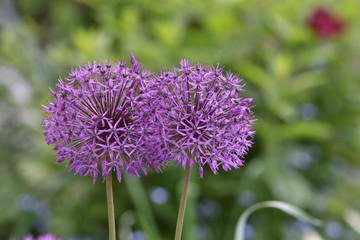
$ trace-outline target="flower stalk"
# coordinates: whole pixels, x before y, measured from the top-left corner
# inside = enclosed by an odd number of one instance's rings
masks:
[[[111,172],[107,175],[106,180],[106,191],[107,197],[108,215],[109,234],[109,240],[116,240],[115,229],[115,225],[114,206],[113,198],[112,181],[112,172]]]
[[[185,175],[183,187],[180,204],[177,221],[175,237],[175,240],[181,240],[181,237],[183,225],[184,216],[185,212],[187,197],[188,193],[188,189],[190,180],[190,175],[191,169],[188,161],[187,161],[185,169]]]

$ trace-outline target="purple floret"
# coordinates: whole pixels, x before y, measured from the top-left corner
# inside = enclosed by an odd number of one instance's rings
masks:
[[[157,92],[156,103],[156,108],[157,120],[155,129],[160,129],[164,148],[163,152],[168,159],[172,159],[185,166],[188,161],[191,168],[194,160],[199,166],[198,170],[201,177],[203,176],[203,167],[206,163],[216,175],[220,166],[226,171],[243,165],[243,158],[253,143],[254,132],[253,127],[255,121],[251,105],[252,99],[242,97],[244,84],[239,76],[228,72],[224,75],[220,66],[206,66],[199,64],[193,65],[187,60],[181,60],[180,67],[170,71],[164,70],[159,76],[155,76],[154,84],[150,87],[152,92]]]
[[[47,115],[42,123],[47,144],[55,144],[52,149],[56,151],[57,163],[68,160],[67,167],[76,174],[92,176],[94,184],[99,174],[105,179],[111,170],[116,171],[117,179],[121,182],[121,170],[138,177],[140,170],[146,174],[146,165],[158,172],[166,163],[165,159],[160,151],[162,142],[154,136],[154,131],[149,123],[154,118],[154,114],[145,114],[145,109],[149,106],[148,102],[151,97],[145,85],[149,80],[151,73],[146,71],[140,66],[132,54],[131,59],[132,67],[127,67],[123,61],[111,64],[94,62],[77,69],[72,69],[68,77],[64,80],[60,78],[55,90],[50,89],[51,100],[43,107]]]
[[[49,234],[44,234],[37,237],[35,237],[30,234],[25,236],[24,237],[20,239],[23,240],[62,240],[62,238],[54,236],[55,235]],[[16,240],[16,238],[11,238],[11,240]]]

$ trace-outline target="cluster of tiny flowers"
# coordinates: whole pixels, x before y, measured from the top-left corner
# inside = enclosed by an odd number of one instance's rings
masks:
[[[62,240],[62,238],[54,236],[55,235],[47,234],[43,234],[45,235],[41,235],[37,237],[33,237],[32,235],[28,235],[24,236],[21,240]],[[16,238],[12,238],[11,240],[16,240]]]
[[[147,101],[149,93],[145,85],[151,75],[140,66],[132,54],[131,59],[132,67],[127,67],[123,61],[111,64],[93,62],[77,69],[73,69],[65,80],[60,78],[55,90],[50,89],[52,100],[43,108],[47,115],[42,123],[47,144],[54,144],[53,149],[57,157],[56,164],[68,160],[69,171],[73,170],[76,174],[92,176],[94,184],[99,174],[105,179],[111,170],[115,170],[119,183],[121,179],[121,170],[138,177],[140,170],[146,174],[145,166],[149,166],[152,170],[158,171],[167,164],[160,151],[162,142],[155,137],[152,129],[147,128],[153,116],[152,112],[144,112],[148,106]]]
[[[188,163],[192,168],[194,160],[199,166],[199,175],[203,177],[203,167],[206,163],[216,175],[220,166],[226,171],[243,165],[243,158],[253,143],[254,132],[253,128],[254,120],[251,103],[252,99],[242,97],[243,86],[241,77],[230,72],[224,73],[219,66],[206,66],[199,64],[192,65],[189,60],[181,60],[180,67],[169,71],[163,70],[159,76],[146,71],[140,66],[132,54],[131,59],[132,67],[127,67],[123,61],[112,64],[91,63],[82,68],[73,69],[64,81],[60,78],[55,90],[50,90],[52,98],[43,109],[48,115],[42,123],[47,144],[53,144],[58,163],[68,160],[67,166],[77,174],[92,176],[94,184],[100,173],[104,180],[111,170],[115,170],[119,183],[121,179],[121,171],[139,177],[139,170],[146,174],[146,166],[158,172],[170,161],[175,161],[184,166]]]
[[[158,129],[164,148],[163,153],[166,154],[166,158],[174,160],[185,167],[187,161],[192,169],[194,160],[199,166],[199,175],[203,177],[203,167],[206,163],[215,175],[220,166],[226,171],[243,165],[243,158],[251,146],[254,135],[253,127],[254,121],[251,103],[252,98],[243,98],[241,94],[244,86],[240,77],[229,72],[224,75],[222,69],[218,66],[206,66],[199,64],[193,65],[187,60],[182,60],[179,68],[169,71],[164,70],[159,76],[155,76],[150,88],[154,95],[156,109],[154,109],[156,117],[155,125],[158,125],[153,129]]]

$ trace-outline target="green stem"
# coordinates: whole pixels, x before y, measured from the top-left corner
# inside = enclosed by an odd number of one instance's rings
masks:
[[[184,216],[185,212],[186,204],[187,197],[189,184],[190,178],[190,171],[191,171],[188,161],[186,164],[185,171],[185,175],[182,193],[180,205],[178,214],[177,223],[176,227],[175,240],[181,240],[181,236],[183,224]]]
[[[108,215],[109,233],[109,240],[116,240],[115,229],[115,225],[114,206],[113,198],[112,181],[112,171],[110,171],[107,176],[106,179],[106,191],[107,197]]]

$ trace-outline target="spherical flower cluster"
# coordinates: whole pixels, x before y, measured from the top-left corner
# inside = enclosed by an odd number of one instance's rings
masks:
[[[327,38],[335,35],[343,31],[344,27],[345,27],[345,23],[337,17],[325,9],[321,8],[319,8],[314,11],[310,17],[309,22],[310,27],[313,29],[316,34],[323,38]]]
[[[155,128],[159,130],[164,147],[163,151],[168,159],[176,160],[178,164],[185,166],[187,161],[192,168],[194,159],[199,166],[198,170],[201,177],[203,176],[203,167],[206,163],[214,173],[221,167],[226,171],[232,168],[237,168],[243,164],[242,159],[251,146],[254,135],[253,126],[254,122],[251,102],[252,98],[245,98],[241,95],[244,85],[240,77],[229,72],[224,75],[222,69],[218,66],[205,66],[201,64],[192,65],[188,60],[182,60],[179,68],[169,71],[164,70],[160,75],[154,77],[153,85],[149,86],[154,95],[155,107],[154,111],[156,115]]]
[[[56,164],[68,160],[67,166],[77,174],[92,176],[94,184],[99,174],[105,179],[111,170],[115,170],[119,183],[121,179],[121,170],[138,177],[140,170],[146,173],[145,165],[157,171],[166,164],[165,158],[160,156],[158,144],[163,144],[152,134],[154,130],[146,128],[153,115],[144,112],[149,93],[145,85],[151,75],[140,66],[132,54],[131,59],[132,67],[127,67],[123,61],[111,64],[105,63],[90,63],[83,68],[73,69],[64,81],[60,78],[55,90],[51,90],[52,101],[48,102],[44,109],[47,115],[42,124],[44,128],[44,135],[47,144],[55,144],[53,148],[57,157]]]

